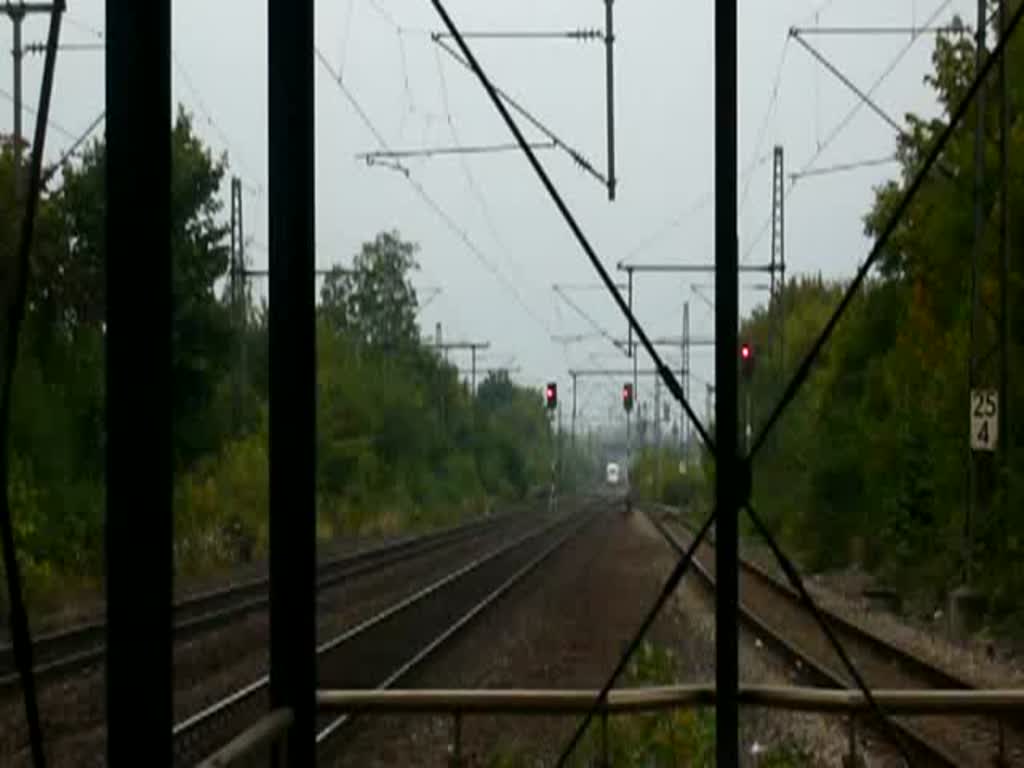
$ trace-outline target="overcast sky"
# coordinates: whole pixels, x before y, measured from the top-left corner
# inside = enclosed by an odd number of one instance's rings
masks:
[[[315,60],[317,123],[317,236],[319,265],[347,264],[359,244],[392,227],[421,246],[417,286],[443,290],[420,314],[425,334],[442,322],[445,339],[490,341],[478,365],[518,365],[517,379],[534,386],[558,379],[564,401],[570,397],[569,367],[622,366],[629,362],[601,338],[565,346],[551,336],[590,333],[594,330],[552,291],[552,283],[592,284],[597,277],[520,153],[404,161],[410,176],[356,159],[355,154],[382,148],[323,65]],[[619,0],[615,5],[617,201],[561,151],[543,151],[543,161],[609,270],[621,261],[709,263],[713,258],[713,1]],[[892,155],[894,130],[865,108],[828,144],[827,140],[857,99],[787,34],[791,26],[920,25],[937,12],[944,23],[957,11],[970,21],[973,3],[936,0],[750,0],[740,10],[740,161],[742,169],[741,254],[749,264],[768,262],[772,145],[785,147],[787,172]],[[428,35],[442,26],[428,0],[331,0],[317,3],[317,45],[391,149],[506,143],[511,138],[474,78],[435,46]],[[174,98],[195,114],[198,131],[242,179],[251,264],[266,264],[266,8],[253,0],[174,0]],[[606,166],[604,45],[565,40],[499,41],[470,41],[493,79],[600,170]],[[895,172],[892,165],[800,180],[786,202],[788,274],[850,275],[869,247],[861,228],[875,186]],[[938,107],[921,80],[930,67],[933,38],[883,37],[815,37],[808,40],[860,87],[867,89],[903,50],[910,49],[876,92],[877,101],[898,119],[908,111],[933,115]],[[603,28],[602,0],[448,0],[449,12],[464,30],[564,30]],[[59,59],[47,154],[54,159],[103,109],[103,53],[68,50]],[[652,335],[679,335],[683,302],[690,301],[693,334],[713,334],[712,312],[694,290],[711,295],[712,276],[636,275],[636,303],[640,320]],[[69,0],[64,43],[103,42],[103,2]],[[619,378],[580,382],[580,408],[590,422],[617,415]],[[573,300],[614,336],[625,335],[625,322],[606,293],[571,292]],[[0,58],[0,132],[11,128],[12,59]],[[713,379],[710,347],[693,351],[695,401],[703,413],[705,379]],[[43,57],[31,54],[25,65],[25,99],[35,106]],[[766,278],[750,275],[741,280],[743,312],[765,300],[765,292],[750,288]],[[37,16],[25,23],[24,42],[42,42],[46,19]],[[0,48],[11,49],[11,23],[2,20]],[[679,353],[666,349],[666,359],[678,366]],[[31,136],[33,121],[26,115],[24,131]]]

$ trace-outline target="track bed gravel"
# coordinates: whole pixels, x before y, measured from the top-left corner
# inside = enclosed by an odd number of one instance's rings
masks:
[[[180,721],[267,672],[268,615],[262,611],[224,628],[206,633],[175,645],[175,720]],[[319,635],[323,639],[368,617],[481,554],[537,521],[537,515],[524,514],[522,524],[461,542],[439,551],[432,551],[324,591],[318,598],[320,614]],[[48,760],[50,766],[100,766],[104,765],[105,735],[102,664],[74,676],[42,683],[38,692]],[[14,768],[30,765],[20,692],[0,702],[0,764]]]
[[[405,685],[422,688],[596,688],[605,680],[673,565],[673,554],[642,515],[626,518],[619,510],[606,514],[554,558],[550,565],[533,575]],[[361,719],[333,766],[445,766],[453,736],[452,718],[441,716],[374,717]],[[522,765],[551,765],[575,727],[575,719],[472,716],[462,722],[463,757],[467,766],[495,765],[500,758],[517,757]],[[705,599],[684,585],[656,623],[648,640],[677,650],[686,679],[695,681],[713,679],[713,622]],[[744,738],[747,745],[769,745],[793,732],[827,763],[841,750],[843,732],[839,726],[811,716],[782,719],[774,713],[745,717]],[[744,650],[744,676],[764,682],[785,679],[785,670],[774,669],[751,647]]]

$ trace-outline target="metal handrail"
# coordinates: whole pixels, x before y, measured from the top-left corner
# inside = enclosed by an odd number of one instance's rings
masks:
[[[317,691],[317,706],[320,713],[449,714],[455,717],[456,746],[459,741],[461,717],[476,714],[498,714],[528,716],[551,715],[577,715],[590,712],[599,691],[587,689],[394,689],[387,690],[343,689]],[[875,700],[887,713],[905,715],[996,715],[1020,712],[1024,705],[1024,689],[940,690],[873,690]],[[856,689],[839,690],[789,686],[740,685],[739,705],[779,710],[855,715],[871,712],[871,706],[862,692]],[[714,684],[679,685],[614,689],[597,709],[602,716],[643,713],[672,709],[708,708],[715,705],[716,693]],[[262,750],[283,747],[293,720],[293,712],[282,708],[269,713],[199,764],[197,768],[223,768],[240,763]]]
[[[317,693],[318,709],[323,712],[426,713],[549,715],[586,713],[591,708],[598,694],[598,690],[564,689],[542,689],[392,690],[322,690]],[[879,689],[872,692],[875,699],[889,714],[930,715],[945,714],[968,715],[1019,713],[1024,706],[1024,689],[954,690]],[[739,691],[739,703],[744,706],[795,711],[856,714],[869,712],[871,707],[861,691],[854,689],[839,690],[789,686],[743,685]],[[658,687],[623,688],[612,690],[599,709],[600,713],[621,714],[683,708],[703,708],[715,705],[716,693],[714,684],[690,684]]]
[[[225,768],[250,757],[259,751],[276,747],[283,757],[283,747],[294,718],[293,712],[289,709],[279,709],[271,712],[243,731],[224,746],[198,764],[197,768]]]

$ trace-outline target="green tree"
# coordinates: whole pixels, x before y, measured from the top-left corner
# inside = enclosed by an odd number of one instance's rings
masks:
[[[327,277],[321,292],[323,314],[337,331],[345,333],[362,345],[392,348],[406,348],[417,341],[418,328],[416,320],[417,299],[410,275],[418,267],[415,260],[416,246],[401,239],[396,231],[380,233],[373,241],[364,244],[347,271],[336,267]]]

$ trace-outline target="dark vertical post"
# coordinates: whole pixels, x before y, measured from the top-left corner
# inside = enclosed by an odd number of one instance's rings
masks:
[[[979,320],[982,311],[980,291],[982,250],[981,246],[984,224],[983,194],[984,176],[984,140],[986,100],[986,88],[982,87],[977,93],[974,106],[976,113],[974,154],[974,236],[972,252],[971,281],[971,304],[969,366],[969,387],[972,392],[979,384],[979,371],[982,354],[979,350],[984,333],[984,326]],[[987,495],[979,479],[979,466],[984,459],[968,446],[969,478],[968,504],[964,522],[964,584],[969,586],[973,577],[973,531],[974,519],[978,514],[979,498]],[[978,0],[977,17],[975,73],[980,72],[985,56],[986,26],[987,21],[986,0]]]
[[[632,410],[626,410],[626,477],[627,499],[631,493],[632,485],[632,420],[631,416]],[[636,351],[633,345],[633,334],[632,323],[628,323],[627,344],[627,353],[633,359],[635,372],[636,366]],[[627,268],[628,284],[628,305],[631,315],[633,311],[633,272],[632,268]],[[634,375],[633,390],[633,398],[635,403],[636,396]]]
[[[315,765],[316,620],[315,615],[315,407],[316,403],[314,289],[314,101],[313,50],[314,8],[312,0],[268,0],[269,136],[269,268],[270,286],[269,323],[270,385],[269,389],[270,525],[270,706],[291,708],[294,719],[288,745],[288,764],[296,767]]]
[[[682,348],[682,363],[681,378],[685,399],[690,402],[690,334],[689,311],[689,302],[684,300],[683,309]],[[680,421],[681,429],[681,442],[684,455],[684,461],[688,460],[689,454],[689,436],[690,424],[684,409],[681,409]]]
[[[13,107],[14,172],[15,200],[20,204],[22,197],[22,167],[23,143],[22,116],[22,90],[23,86],[22,67],[24,53],[22,45],[22,24],[26,11],[10,5],[7,10],[12,22],[13,89]]]
[[[476,389],[476,354],[477,346],[472,344],[470,348],[471,354],[471,396],[475,397]]]
[[[106,559],[107,634],[106,643],[107,764],[114,767],[134,765],[170,766],[172,761],[172,600],[173,582],[171,314],[170,181],[171,165],[170,0],[107,0],[106,13],[106,364],[107,442]],[[139,511],[145,509],[145,521],[141,525]],[[145,342],[140,344],[140,329],[144,329]]]
[[[1009,228],[1008,208],[1009,204],[1008,138],[1009,132],[1009,97],[1007,75],[1007,59],[1010,50],[1004,49],[999,64],[1000,119],[999,134],[1000,180],[999,222],[1000,272],[1000,326],[999,330],[1000,352],[1000,373],[999,432],[1001,436],[1000,464],[1004,493],[1002,504],[1004,512],[1014,508],[1010,473],[1011,459],[1010,453],[1013,442],[1009,430],[1009,355],[1010,331],[1008,293],[1008,284],[1010,279]],[[1007,0],[999,0],[999,28],[1000,42],[1006,33],[1007,23]]]
[[[572,403],[571,426],[571,448],[573,452],[575,452],[575,448],[577,408],[577,374],[570,372],[572,380]]]
[[[633,310],[633,269],[627,267],[628,285],[628,306],[631,315]],[[627,323],[627,356],[632,357],[634,353],[633,342],[633,332],[632,323]]]
[[[739,495],[738,426],[737,409],[738,259],[737,224],[737,0],[716,0],[715,39],[715,208],[716,288],[716,500],[718,516],[716,524],[716,763],[720,766],[739,766],[738,708],[738,511],[743,500]]]
[[[630,347],[632,356],[633,370],[633,397],[634,403],[639,403],[638,392],[638,358],[636,346],[632,344],[632,334],[630,337]],[[633,268],[628,268],[628,276],[630,303],[630,307],[631,314],[633,310]]]
[[[614,51],[613,0],[605,0],[606,14],[606,33],[605,37],[606,55],[607,148],[608,197],[611,202],[615,200],[616,187],[615,164],[614,92]]]

